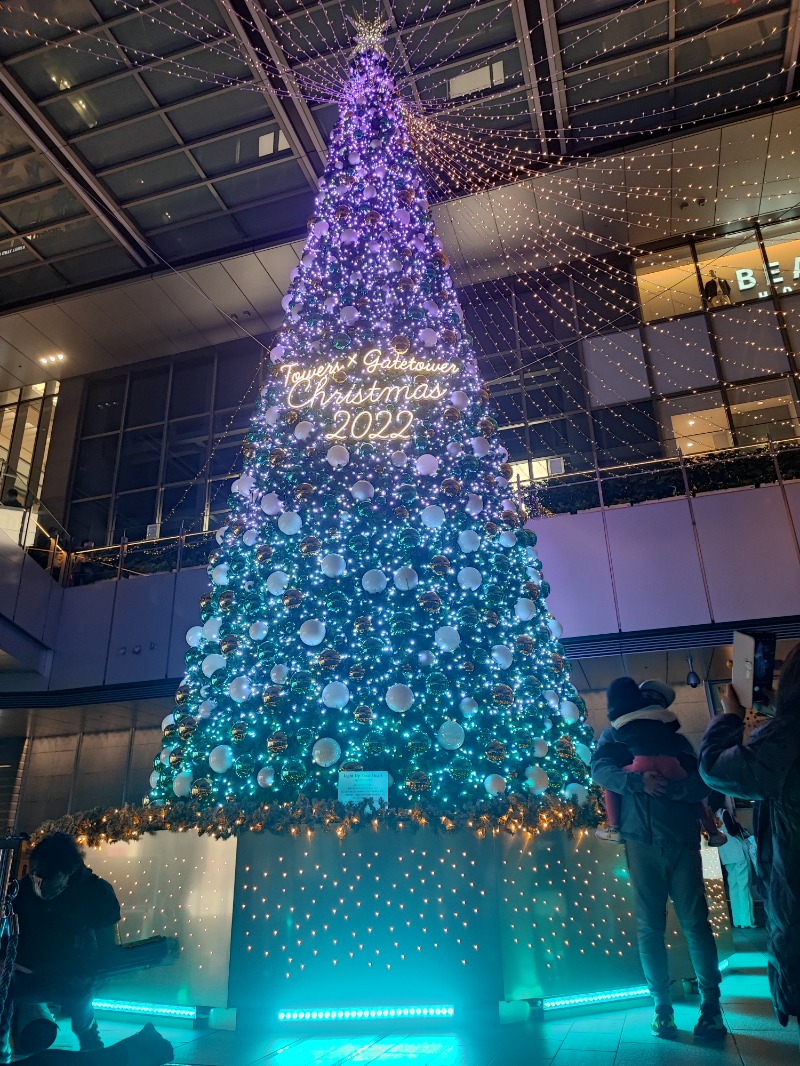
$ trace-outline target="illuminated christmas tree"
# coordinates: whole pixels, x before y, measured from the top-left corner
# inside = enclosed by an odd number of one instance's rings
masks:
[[[299,794],[335,800],[340,771],[388,771],[390,806],[428,805],[446,814],[485,804],[500,813],[514,796],[535,815],[542,806],[568,817],[586,798],[591,738],[583,704],[570,681],[558,624],[551,616],[535,538],[513,494],[507,452],[502,445],[416,163],[400,99],[375,25],[361,25],[306,246],[283,303],[286,318],[271,354],[273,370],[247,438],[244,471],[232,485],[231,514],[209,562],[211,589],[201,600],[201,624],[188,631],[187,669],[152,777],[150,802],[245,800],[293,802]]]

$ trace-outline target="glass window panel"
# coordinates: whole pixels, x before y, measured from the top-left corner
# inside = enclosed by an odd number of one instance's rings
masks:
[[[511,291],[498,291],[498,287],[475,286],[466,292],[462,301],[467,327],[479,351],[485,354],[512,351],[516,350],[517,339],[515,334],[513,312],[511,304]]]
[[[30,148],[30,143],[20,128],[9,118],[0,112],[0,157],[13,156]]]
[[[78,499],[86,497],[95,497],[110,493],[112,489],[119,439],[115,433],[106,436],[91,438],[81,442],[76,463],[73,490],[73,496]]]
[[[176,139],[160,115],[146,117],[120,127],[98,132],[77,139],[73,144],[93,167],[98,168],[108,167],[146,156],[176,146]]]
[[[146,371],[135,371],[131,376],[125,421],[126,427],[140,426],[163,421],[165,416],[166,399],[169,376],[169,367],[162,367]]]
[[[122,411],[126,382],[126,375],[121,375],[111,378],[93,378],[89,381],[83,418],[82,435],[87,436],[109,432],[119,428],[122,420]]]
[[[566,278],[550,279],[540,277],[531,278],[524,289],[518,289],[516,295],[517,318],[520,341],[523,347],[536,347],[558,341],[571,339],[574,335],[576,327],[574,307],[567,287]]]
[[[160,426],[126,431],[123,434],[116,490],[121,491],[158,484],[161,459],[163,430]]]
[[[170,536],[183,532],[201,532],[204,526],[206,483],[202,482],[190,485],[181,485],[163,489],[161,535]]]
[[[238,90],[234,88],[215,95],[206,97],[201,101],[180,106],[168,111],[168,118],[185,141],[195,140],[232,129],[244,124],[270,118],[271,112],[264,98],[260,92]]]
[[[648,54],[636,59],[627,59],[623,57],[592,70],[596,72],[591,78],[582,71],[566,78],[568,103],[570,107],[592,105],[600,98],[614,97],[618,94],[656,85],[661,82],[666,82],[669,75],[669,62],[668,55],[666,51],[653,55]],[[635,105],[637,113],[642,114],[644,110],[642,100],[636,100]],[[597,76],[601,69],[604,76],[601,81]]]
[[[793,349],[796,352],[800,351],[800,296],[789,298],[783,298],[781,303],[784,319]]]
[[[240,246],[242,241],[242,233],[230,217],[221,216],[215,218],[191,222],[184,225],[173,227],[152,235],[151,242],[163,257],[172,262],[186,258],[195,258],[200,254],[206,252],[217,252],[227,247]],[[264,215],[263,208],[259,208],[260,214]]]
[[[257,163],[260,159],[271,160],[281,153],[290,151],[290,147],[276,122],[264,126],[193,148],[192,153],[206,174],[213,177],[239,168]]]
[[[254,400],[258,385],[260,362],[260,350],[254,349],[250,342],[244,342],[245,351],[235,352],[227,351],[218,355],[214,410],[236,407]]]
[[[104,243],[108,243],[109,239],[108,234],[95,219],[85,219],[77,222],[52,228],[35,235],[35,248],[42,256],[49,258]]]
[[[662,394],[709,386],[716,383],[717,377],[705,316],[697,315],[644,327],[657,391]]]
[[[702,310],[702,301],[695,266],[690,250],[684,247],[637,257],[634,261],[636,279],[643,318],[647,322]]]
[[[249,429],[255,410],[254,405],[245,405],[237,409],[215,412],[213,419],[212,433],[215,438],[222,435],[234,433],[240,436],[243,430]]]
[[[36,438],[41,412],[41,399],[20,405],[15,435],[16,439],[14,451],[10,457],[10,464],[20,476],[25,484],[29,482]]]
[[[43,226],[49,223],[75,217],[85,213],[83,207],[66,187],[61,186],[39,192],[16,202],[0,206],[3,217],[17,230],[25,231]]]
[[[589,262],[570,273],[577,313],[582,332],[607,330],[610,320],[618,330],[627,329],[638,325],[639,321],[637,294],[630,259],[626,256],[605,255],[602,263]],[[566,290],[565,280],[559,287]]]
[[[777,316],[771,305],[765,304],[758,306],[743,306],[716,312],[713,323],[725,378],[730,381],[759,377],[771,373],[785,373],[789,368],[788,356],[778,324]]]
[[[213,450],[210,465],[210,476],[223,476],[228,474],[232,477],[242,470],[242,459],[241,452],[243,441],[243,437],[229,443],[227,437],[224,444],[216,444]]]
[[[748,231],[746,234],[733,234],[728,237],[697,244],[697,253],[702,279],[704,300],[709,310],[766,297],[770,294],[766,271],[759,247],[752,233]]]
[[[14,269],[21,265],[36,261],[35,256],[25,244],[17,238],[13,238],[12,240],[0,242],[0,271],[4,271]]]
[[[194,480],[205,472],[205,467],[208,456],[209,436],[209,422],[207,416],[171,421],[167,428],[165,482],[170,482]]]
[[[717,66],[721,64],[737,65],[741,55],[746,55],[751,61],[758,56],[784,50],[784,42],[780,31],[785,24],[786,12],[777,12],[773,14],[763,14],[756,19],[716,27],[713,33],[697,34],[688,41],[676,44],[676,75],[689,74],[708,69],[709,65]]]
[[[97,248],[89,252],[67,258],[59,261],[58,269],[72,284],[80,284],[92,281],[106,280],[117,275],[131,272],[136,265],[123,249],[111,245],[106,248]]]
[[[788,378],[732,388],[729,392],[730,410],[738,445],[743,446],[759,444],[769,441],[782,441],[793,440],[800,435],[800,424],[798,420],[796,403]]]
[[[86,90],[72,93],[42,106],[56,124],[67,134],[76,134],[107,125],[148,112],[152,107],[150,100],[133,77],[129,76],[102,84]]]
[[[5,160],[0,171],[2,178],[2,194],[4,198],[10,198],[18,193],[32,191],[37,188],[53,184],[58,181],[57,175],[38,152],[30,152],[13,159]],[[0,130],[0,156],[4,145],[2,139],[2,130]]]
[[[14,74],[37,101],[70,90],[81,85],[119,72],[124,66],[124,61],[106,33],[96,30],[92,31],[90,48],[70,48],[58,47],[38,52],[29,58],[21,59],[14,64]]]
[[[276,196],[282,193],[307,187],[307,183],[299,166],[292,160],[265,168],[261,168],[239,176],[215,182],[215,188],[228,207],[238,206],[253,201]]]
[[[132,61],[139,62],[147,55],[167,55],[185,47],[187,42],[187,30],[194,35],[206,37],[219,23],[219,11],[216,20],[210,24],[208,17],[208,4],[201,5],[193,0],[190,12],[181,12],[181,4],[172,10],[168,7],[164,8],[153,18],[146,12],[137,18],[131,18],[114,25],[112,32],[117,41],[129,52]],[[187,23],[187,13],[191,21]]]
[[[102,179],[118,199],[125,201],[139,198],[182,185],[189,184],[199,179],[197,171],[185,154],[179,152],[102,175]]]
[[[16,404],[0,408],[0,459],[7,461],[11,446],[12,438],[12,434],[17,412],[17,406]]]
[[[531,454],[532,458],[564,458],[566,471],[584,469],[593,464],[592,447],[587,415],[577,415],[567,419],[561,419],[529,426]],[[519,460],[523,455],[515,455]]]
[[[229,509],[227,501],[231,495],[230,487],[231,483],[230,478],[209,482],[209,511],[211,516],[208,528],[215,529],[222,524],[222,518]]]
[[[193,189],[159,197],[140,204],[130,205],[127,209],[136,222],[148,230],[177,223],[194,217],[221,213],[218,203],[209,190],[203,186]]]
[[[607,334],[602,336],[586,338],[582,340],[588,392],[592,406],[598,407],[642,399],[651,396],[641,339],[638,332],[631,331]]]
[[[677,34],[693,32],[720,24],[724,24],[730,17],[730,11],[729,0],[705,0],[702,4],[683,3],[676,5],[675,16]],[[766,9],[770,4],[770,0],[748,0],[746,10],[748,15],[756,14],[758,11]]]
[[[571,67],[594,59],[630,49],[634,46],[638,48],[668,39],[669,25],[669,3],[651,3],[644,9],[640,7],[605,18],[601,24],[571,26],[560,31],[564,69],[568,72]]]
[[[480,40],[481,50],[488,50],[507,43],[515,38],[515,33],[512,10],[505,4],[481,5],[463,14],[457,21],[457,40],[461,42],[476,38]],[[438,27],[426,20],[426,25],[407,31],[405,38],[407,48],[412,55],[420,49],[425,58],[424,63],[427,68],[451,59],[455,50],[451,24],[445,23]]]
[[[211,356],[204,356],[174,365],[170,405],[170,419],[207,412],[210,411],[213,364]]]
[[[77,543],[81,545],[88,543],[98,546],[105,546],[108,541],[108,528],[110,508],[110,498],[88,502],[72,503],[69,510],[68,525],[71,535]]]
[[[237,224],[244,233],[253,238],[267,237],[273,240],[285,236],[287,240],[295,237],[299,229],[303,227],[313,209],[313,193],[309,188],[300,193],[285,197],[267,206],[259,205],[236,211],[233,216]]]
[[[186,65],[192,69],[192,77],[175,76],[168,64],[162,69],[157,68],[143,71],[141,77],[161,106],[167,105],[196,96],[218,87],[229,78],[245,84],[252,80],[251,72],[245,63],[229,53],[210,49],[203,51],[193,51],[189,54],[172,57],[174,63]]]
[[[599,461],[604,465],[633,462],[661,456],[661,447],[659,425],[651,402],[605,408],[593,413]]]
[[[471,60],[467,60],[444,71],[433,71],[429,74],[418,76],[416,80],[418,89],[423,99],[429,100],[453,98],[460,98],[468,94],[481,92],[480,85],[485,86],[481,94],[486,97],[493,89],[506,90],[523,82],[521,59],[519,50],[515,48],[507,51],[498,50],[493,54],[489,63],[484,64]]]
[[[679,450],[689,457],[715,451],[725,450],[733,446],[733,439],[721,392],[712,391],[661,401],[657,406],[663,429],[664,446],[668,454],[675,455]]]
[[[800,292],[800,223],[794,222],[763,228],[762,235],[768,259],[768,273],[774,289],[780,295]]]
[[[64,289],[64,281],[50,268],[46,266],[32,266],[25,269],[7,273],[0,275],[0,302],[8,306],[43,295],[57,292]]]
[[[157,496],[157,490],[153,489],[145,492],[138,492],[117,496],[115,502],[115,520],[112,538],[112,543],[119,543],[124,536],[129,540],[140,540],[145,538],[148,525],[154,523],[155,519]]]

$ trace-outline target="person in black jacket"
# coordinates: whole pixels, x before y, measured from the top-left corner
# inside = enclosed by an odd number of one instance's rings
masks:
[[[723,696],[724,713],[709,724],[700,749],[700,773],[709,785],[732,796],[756,801],[753,826],[756,841],[757,873],[764,900],[768,940],[769,984],[777,1019],[785,1026],[791,1016],[800,1019],[800,644],[791,651],[782,668],[775,704],[775,717],[756,730],[744,742],[744,709],[730,685]]]
[[[73,838],[63,833],[55,833],[42,839],[31,853],[28,876],[22,880],[14,907],[19,919],[19,934],[16,969],[11,992],[15,1005],[15,1039],[30,1051],[43,1050],[55,1040],[57,1028],[45,1012],[40,1012],[29,1032],[21,1032],[20,1024],[32,1004],[59,1003],[68,1015],[82,1052],[103,1049],[92,1007],[94,978],[104,952],[116,943],[115,925],[120,919],[120,907],[112,886],[97,876],[84,864],[83,855]]]
[[[701,864],[698,806],[709,793],[697,771],[697,760],[690,742],[678,733],[673,733],[675,748],[670,754],[679,759],[686,776],[679,780],[669,780],[660,772],[625,770],[634,757],[624,742],[624,730],[637,721],[639,732],[665,719],[665,713],[674,696],[672,689],[660,682],[646,681],[640,686],[627,676],[613,681],[607,692],[609,719],[624,729],[609,728],[600,735],[591,766],[592,777],[601,787],[621,796],[620,829],[625,845],[633,895],[640,961],[656,1007],[652,1025],[655,1036],[673,1038],[678,1034],[671,1002],[668,956],[665,941],[667,900],[671,898],[686,939],[702,997],[700,1014],[693,1033],[700,1040],[722,1040],[727,1035],[720,1009],[720,976],[717,951],[709,920]],[[654,744],[660,746],[663,738],[659,735]]]

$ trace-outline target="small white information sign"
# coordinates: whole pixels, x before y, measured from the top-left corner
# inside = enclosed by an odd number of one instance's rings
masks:
[[[338,774],[338,798],[340,802],[358,804],[368,799],[376,809],[380,801],[388,802],[388,771],[343,771]]]

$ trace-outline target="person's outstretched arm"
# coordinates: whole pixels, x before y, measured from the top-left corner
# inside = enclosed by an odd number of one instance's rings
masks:
[[[708,727],[701,743],[700,756],[700,774],[708,786],[733,797],[759,801],[780,794],[785,773],[781,772],[782,762],[779,742],[769,735],[760,737],[756,734],[747,745],[743,744],[745,711],[734,692],[732,686],[728,686],[722,698],[725,713],[715,718]]]

